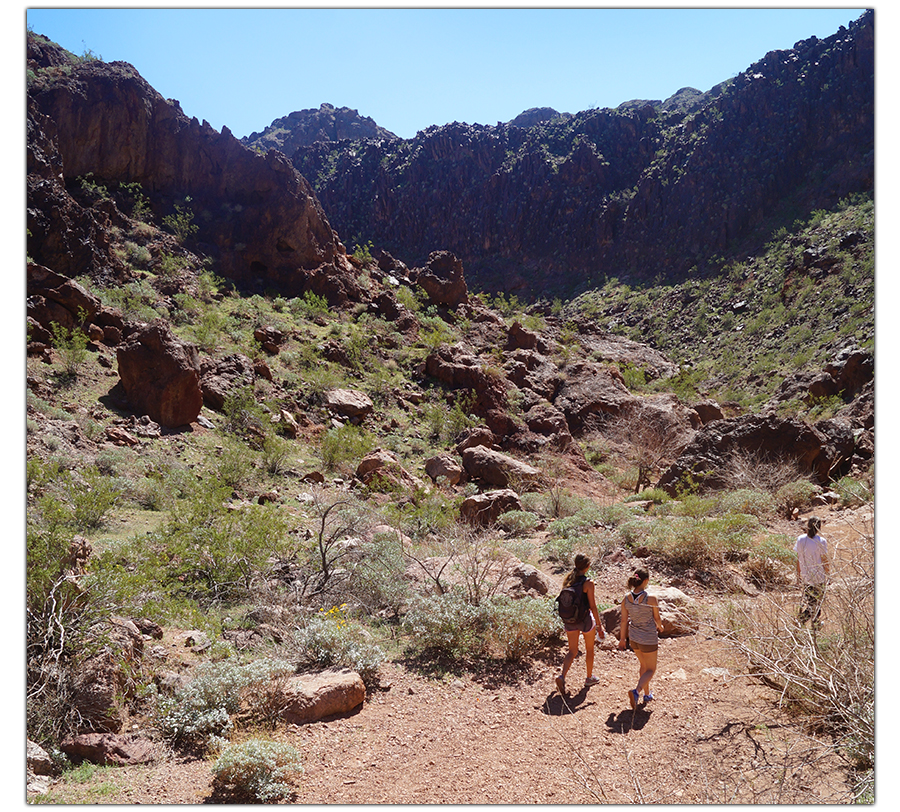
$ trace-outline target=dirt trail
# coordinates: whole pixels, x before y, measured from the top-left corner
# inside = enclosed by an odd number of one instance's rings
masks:
[[[301,726],[280,727],[272,737],[295,745],[303,754],[305,770],[292,803],[388,804],[733,803],[829,804],[847,801],[846,773],[827,739],[815,739],[779,705],[772,691],[745,675],[721,640],[702,628],[696,634],[661,640],[654,702],[632,711],[626,698],[637,677],[637,660],[631,652],[619,652],[611,638],[597,653],[594,672],[602,682],[584,690],[584,659],[580,656],[570,671],[568,698],[556,693],[553,682],[564,653],[562,645],[522,664],[499,664],[481,672],[429,678],[396,662],[382,666],[382,686],[371,693],[359,711],[347,717]],[[109,784],[102,803],[191,804],[228,801],[213,794],[211,761],[174,758],[152,766],[119,768],[103,779]],[[826,517],[826,529],[839,552],[850,546],[864,515],[856,514],[851,524]],[[623,575],[611,567],[597,580],[600,599],[609,602]]]

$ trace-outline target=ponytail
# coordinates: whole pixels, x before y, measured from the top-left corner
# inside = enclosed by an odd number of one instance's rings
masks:
[[[809,518],[807,528],[807,535],[811,538],[815,537],[818,533],[821,527],[821,519],[814,516]]]
[[[579,553],[575,557],[573,570],[567,574],[563,582],[563,588],[568,587],[590,567],[592,562],[587,556]]]
[[[629,578],[627,584],[628,587],[633,590],[649,578],[649,572],[645,569],[641,568],[636,570]]]

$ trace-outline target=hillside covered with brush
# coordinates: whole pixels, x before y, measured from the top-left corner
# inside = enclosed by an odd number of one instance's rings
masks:
[[[871,800],[874,783],[874,263],[872,14],[867,11],[850,29],[773,54],[709,93],[560,116],[539,109],[499,127],[430,127],[411,140],[362,135],[354,111],[328,106],[279,119],[251,144],[189,116],[126,64],[71,54],[33,31],[27,34],[27,712],[29,796],[45,802],[560,802],[577,778],[579,802],[835,802]],[[603,684],[582,692],[554,693],[563,642],[553,600],[578,551],[591,556],[605,632],[618,639],[625,579],[638,566],[648,567],[664,608],[659,703],[631,711],[620,707],[637,663],[609,644],[601,653]],[[822,630],[797,625],[793,541],[812,512],[824,516],[836,559]],[[574,766],[546,744],[576,738],[590,755]],[[662,739],[684,760],[654,768],[650,756]]]

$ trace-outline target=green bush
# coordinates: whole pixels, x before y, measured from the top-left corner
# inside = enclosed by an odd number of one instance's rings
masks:
[[[480,614],[478,607],[468,602],[458,589],[439,595],[418,595],[412,601],[403,621],[403,627],[412,636],[412,647],[422,651],[436,651],[455,658],[483,652],[484,640],[478,627]]]
[[[539,520],[537,516],[528,511],[521,510],[507,511],[499,517],[496,522],[497,526],[513,536],[519,536],[527,534],[533,531],[537,525]]]
[[[553,601],[545,599],[526,597],[518,599],[498,595],[491,598],[480,607],[482,611],[482,622],[487,633],[490,648],[497,648],[506,660],[517,660],[533,652],[558,635],[561,626]]]
[[[87,335],[81,327],[66,328],[56,322],[52,322],[50,326],[54,345],[58,353],[61,362],[63,375],[66,379],[76,379],[87,358],[87,347],[89,340]],[[82,310],[80,317],[83,322],[85,316]]]
[[[303,772],[300,753],[289,745],[267,740],[252,739],[226,747],[214,764],[215,782],[218,786],[231,789],[240,795],[265,803],[281,801],[290,798],[294,792],[288,781]]]
[[[800,478],[782,486],[774,493],[774,498],[777,509],[784,515],[790,517],[794,509],[802,509],[810,504],[812,498],[819,490],[818,486],[807,479]]]
[[[373,436],[361,428],[350,424],[346,424],[338,428],[331,428],[323,434],[320,447],[320,455],[324,466],[330,471],[338,469],[347,469],[350,463],[356,463],[375,447],[375,440]]]
[[[179,242],[184,242],[188,238],[193,236],[198,230],[198,226],[193,222],[194,218],[194,213],[190,207],[191,199],[189,196],[184,199],[184,203],[176,203],[174,206],[174,212],[164,217],[163,222],[164,226],[174,234]]]
[[[293,666],[283,661],[265,658],[243,665],[228,660],[218,663],[206,662],[198,666],[195,678],[172,696],[156,696],[154,710],[156,725],[165,738],[175,744],[200,744],[214,749],[233,728],[231,716],[241,710],[242,699],[248,699],[252,706],[253,698],[263,694],[265,685],[273,679],[293,672]]]
[[[322,609],[299,631],[295,643],[313,663],[322,666],[345,667],[357,672],[368,686],[377,680],[378,667],[386,660],[383,650],[372,641],[368,632],[359,624],[349,617],[346,604],[326,610]]]
[[[746,488],[727,492],[721,495],[718,501],[718,508],[724,512],[751,514],[761,519],[773,516],[776,511],[776,504],[772,495],[764,491]]]

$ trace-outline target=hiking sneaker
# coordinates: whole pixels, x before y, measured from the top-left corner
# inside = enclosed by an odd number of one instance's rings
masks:
[[[629,691],[628,695],[630,706],[634,710],[638,704],[639,696],[638,690],[634,689]]]
[[[597,684],[600,682],[599,678],[595,676],[591,676],[586,679],[584,684],[586,688]]]
[[[560,675],[555,678],[556,687],[561,696],[565,694],[565,682],[563,676]]]
[[[653,692],[649,692],[644,694],[643,699],[644,703],[651,702],[654,698]]]

